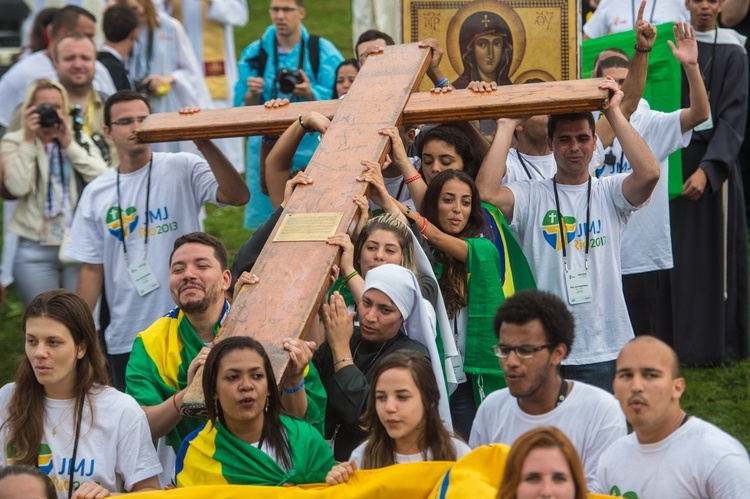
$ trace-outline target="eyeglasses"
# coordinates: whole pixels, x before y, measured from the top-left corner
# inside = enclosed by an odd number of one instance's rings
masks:
[[[275,14],[280,13],[289,14],[299,9],[297,8],[299,7],[271,7],[268,9],[270,14]]]
[[[493,346],[493,351],[496,356],[500,358],[508,358],[511,352],[515,352],[518,357],[525,359],[532,358],[535,353],[543,349],[554,346],[553,342],[538,346],[526,345],[522,345],[514,347],[506,346],[508,345],[497,344]]]
[[[124,118],[111,122],[110,125],[125,126],[129,126],[137,122],[137,123],[141,124],[148,116],[141,116],[134,118]]]

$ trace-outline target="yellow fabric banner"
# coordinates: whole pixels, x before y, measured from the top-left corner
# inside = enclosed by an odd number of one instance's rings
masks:
[[[202,60],[204,77],[212,100],[227,100],[228,92],[225,68],[226,58],[224,39],[224,25],[220,23],[207,18],[208,2],[202,2],[201,11],[203,55]],[[182,18],[182,0],[172,0],[172,16],[185,24]]]
[[[343,499],[366,498],[453,499],[495,499],[509,449],[506,445],[495,444],[477,448],[456,462],[439,461],[401,464],[375,470],[357,471],[347,483],[334,486],[318,484],[289,487],[265,487],[241,485],[201,486],[183,488],[167,491],[148,492],[129,495],[132,499],[227,499],[251,497],[255,499]],[[604,499],[612,496],[591,494],[590,499]]]

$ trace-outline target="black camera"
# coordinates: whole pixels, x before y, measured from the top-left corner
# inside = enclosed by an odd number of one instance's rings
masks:
[[[42,104],[35,109],[33,112],[40,115],[40,126],[47,128],[52,127],[57,125],[61,123],[58,113],[57,108],[49,104]]]
[[[285,94],[291,94],[294,90],[295,85],[302,83],[304,80],[299,70],[293,70],[282,68],[277,73],[275,81],[278,85],[281,92]]]
[[[142,79],[135,79],[134,81],[135,91],[145,96],[150,96],[151,94],[150,90],[148,85],[143,83]]]

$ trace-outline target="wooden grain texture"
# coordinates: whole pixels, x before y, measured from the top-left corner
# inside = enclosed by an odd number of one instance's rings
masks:
[[[426,92],[412,94],[404,111],[402,122],[408,124],[437,123],[452,121],[601,110],[607,104],[607,92],[596,88],[601,79],[587,79],[556,82],[549,82],[501,87],[496,91],[479,95],[469,90],[456,90],[447,94],[433,94]],[[350,98],[349,94],[345,100],[315,101],[294,103],[284,107],[268,109],[262,106],[252,106],[202,111],[196,114],[183,116],[176,113],[153,114],[146,119],[137,133],[138,140],[142,142],[164,142],[202,138],[218,138],[272,134],[281,134],[300,114],[315,111],[332,118],[343,103]],[[385,101],[392,98],[391,83],[387,75],[382,75],[377,85],[386,85],[376,89]],[[382,63],[387,56],[383,54],[369,58],[368,63]],[[367,91],[372,94],[376,90],[371,84]]]
[[[339,108],[306,171],[315,180],[313,184],[297,187],[285,208],[284,214],[327,212],[343,212],[339,232],[348,232],[357,210],[352,198],[365,192],[365,184],[355,181],[362,170],[361,160],[379,161],[385,154],[389,138],[378,134],[378,129],[398,122],[411,92],[416,88],[427,67],[430,52],[414,44],[386,47],[385,57],[379,57],[365,65]],[[339,253],[339,248],[322,242],[272,242],[283,215],[258,258],[252,271],[261,278],[259,283],[239,295],[223,326],[222,337],[237,335],[252,336],[264,345],[271,359],[276,377],[280,380],[288,362],[288,355],[283,349],[283,338],[304,338],[330,286],[330,270]],[[202,392],[193,389],[186,393],[184,412],[194,415],[201,415],[198,409],[202,402]]]

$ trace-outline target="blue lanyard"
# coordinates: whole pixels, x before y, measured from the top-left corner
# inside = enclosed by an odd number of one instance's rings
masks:
[[[46,199],[46,203],[47,207],[46,214],[50,216],[57,216],[62,212],[62,208],[65,197],[69,195],[69,180],[70,174],[66,175],[65,162],[62,153],[62,149],[59,143],[55,140],[53,143],[53,148],[50,152],[48,158],[49,169],[48,170],[48,185]],[[53,176],[57,178],[60,183],[62,191],[62,197],[57,212],[54,212],[54,195]],[[54,159],[56,156],[58,167],[53,172]]]

